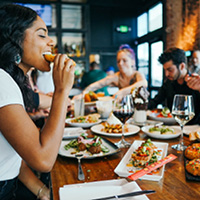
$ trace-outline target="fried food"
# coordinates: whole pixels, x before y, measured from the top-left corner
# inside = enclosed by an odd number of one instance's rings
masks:
[[[101,129],[102,132],[111,133],[122,133],[122,124],[110,124],[106,122],[102,122],[101,124],[105,127]],[[128,132],[128,127],[126,123],[124,126],[124,132]]]
[[[122,133],[122,125],[120,124],[110,124],[107,122],[103,122],[102,124],[104,127],[101,131],[108,133]]]
[[[200,143],[193,143],[193,144],[188,146],[185,151],[185,155],[187,158],[192,160],[193,159],[200,159]]]
[[[91,91],[89,91],[89,92],[85,94],[85,99],[84,97],[85,101],[85,102],[89,102],[96,101],[98,100],[98,96],[95,92]]]
[[[196,159],[192,160],[186,163],[186,168],[187,172],[188,172],[193,175],[196,176],[200,176],[200,159]]]
[[[44,57],[47,61],[51,62],[54,62],[56,55],[57,54],[52,54],[48,53],[50,54],[46,53],[42,55],[44,56]],[[73,60],[73,64],[71,65],[76,66],[76,64]]]
[[[91,98],[89,94],[87,94],[89,93],[85,94],[85,98],[84,96],[85,102],[91,102]]]

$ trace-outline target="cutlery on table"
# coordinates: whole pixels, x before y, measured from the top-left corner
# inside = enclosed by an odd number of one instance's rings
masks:
[[[78,180],[85,180],[85,178],[82,168],[81,163],[81,159],[83,156],[83,154],[76,154],[75,157],[77,158],[78,162]]]
[[[127,197],[131,197],[144,194],[148,194],[155,193],[155,190],[144,190],[142,191],[137,191],[133,192],[120,195],[115,195],[107,197],[100,198],[94,199],[91,200],[106,200],[115,198],[116,199]]]

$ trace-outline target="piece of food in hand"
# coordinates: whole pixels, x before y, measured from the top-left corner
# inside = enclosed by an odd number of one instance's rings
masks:
[[[45,59],[49,62],[54,62],[56,55],[57,54],[53,54],[46,52],[48,53],[44,53],[43,55]],[[76,64],[73,60],[73,64],[71,65],[76,66]]]
[[[187,158],[192,160],[193,159],[200,159],[200,143],[193,143],[193,144],[188,146],[185,150],[185,155]]]
[[[193,159],[195,160],[188,161],[186,164],[186,168],[187,172],[188,172],[193,175],[196,176],[200,176],[200,159]]]
[[[54,62],[56,54],[45,53],[44,55],[43,53],[44,58],[48,61],[50,62]]]

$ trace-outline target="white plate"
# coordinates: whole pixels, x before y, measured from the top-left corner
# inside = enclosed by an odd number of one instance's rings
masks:
[[[131,119],[127,120],[127,123],[133,124],[138,126],[142,126],[155,125],[162,125],[163,123],[164,122],[153,120],[147,120],[144,122],[135,122],[133,118],[129,118]]]
[[[155,127],[153,126],[145,126],[141,128],[142,131],[150,137],[158,139],[170,139],[178,137],[181,133],[181,132],[180,128],[179,128],[175,126],[165,126],[171,128],[175,129],[174,130],[174,133],[172,134],[160,134],[160,132],[156,133],[155,131],[155,133],[149,132],[149,128]]]
[[[114,154],[120,151],[117,146],[108,140],[104,139],[106,138],[101,138],[102,142],[102,146],[103,146],[107,147],[110,151],[107,153],[103,153],[103,152],[96,154],[91,154],[90,152],[86,151],[81,151],[82,154],[83,152],[83,158],[81,159],[91,159],[93,158],[106,156]],[[67,150],[65,150],[64,146],[70,142],[72,140],[64,140],[63,142],[62,140],[60,147],[59,152],[58,154],[62,156],[73,158],[75,158],[75,154],[71,152],[75,152],[74,148],[71,148]]]
[[[185,125],[183,129],[183,133],[186,135],[189,135],[189,133],[196,132],[196,131],[200,131],[200,125]],[[180,126],[179,127],[180,129]]]
[[[85,183],[81,184],[77,184],[65,185],[59,189],[59,194],[60,200],[66,200],[67,196],[67,199],[80,200],[87,200],[97,198],[101,198],[109,196],[122,194],[137,191],[141,191],[141,189],[135,181],[129,182],[125,179],[116,179],[114,180],[100,181]],[[147,196],[145,195],[138,195],[140,196],[130,197],[127,199],[131,200],[148,200]]]
[[[96,132],[94,133],[100,134],[106,136],[120,137],[123,135],[120,133],[108,133],[101,131],[104,127],[102,124],[99,124],[91,127],[91,131]],[[140,128],[139,127],[134,125],[128,124],[127,127],[128,128],[128,132],[124,133],[125,136],[127,136],[135,134],[139,132],[140,130]]]
[[[114,101],[114,98],[110,96],[105,96],[103,97],[98,97],[98,100],[101,101],[107,101],[111,100]]]
[[[91,101],[93,102],[84,102],[84,105],[93,106],[91,105],[96,105],[96,101]],[[71,100],[71,102],[74,106],[74,100]]]
[[[87,136],[89,134],[87,134],[85,129],[84,131],[81,127],[75,128],[77,127],[71,127],[69,128],[65,128],[64,130],[63,139],[77,138],[79,136],[83,133]]]
[[[163,122],[163,123],[168,125],[172,125],[177,123],[175,119],[173,118],[168,118],[160,117],[156,117],[160,114],[159,113],[151,112],[153,111],[149,111],[148,110],[147,115],[149,119]]]
[[[98,122],[92,123],[72,123],[71,120],[75,118],[69,118],[64,121],[71,126],[76,127],[88,128],[94,125],[101,123],[101,120],[96,121]]]
[[[114,172],[120,176],[123,177],[127,177],[133,173],[129,171],[134,171],[139,169],[134,167],[129,167],[126,165],[130,162],[129,161],[131,158],[132,153],[141,145],[144,140],[135,140],[129,149],[120,162],[116,168],[115,168]],[[165,165],[160,168],[159,173],[153,174],[151,175],[147,174],[141,177],[140,179],[147,180],[159,181],[163,176],[164,172],[164,169]],[[168,143],[153,142],[154,144],[158,149],[158,150],[162,150],[161,156],[160,156],[159,160],[164,158],[167,154],[168,147]]]

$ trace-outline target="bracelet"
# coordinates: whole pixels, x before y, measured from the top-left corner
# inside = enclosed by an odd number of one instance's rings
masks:
[[[40,194],[42,191],[46,186],[45,183],[38,191],[37,195],[37,199],[39,199]]]

